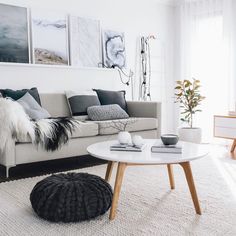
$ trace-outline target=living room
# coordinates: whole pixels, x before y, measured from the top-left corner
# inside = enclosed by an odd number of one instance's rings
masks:
[[[236,4],[234,0],[92,0],[62,0],[58,1],[0,0],[0,69],[1,73],[0,88],[0,204],[0,235],[235,235],[236,197],[236,86],[235,82],[236,40],[235,16]]]

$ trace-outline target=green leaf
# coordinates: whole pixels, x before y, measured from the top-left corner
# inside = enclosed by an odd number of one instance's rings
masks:
[[[180,86],[176,86],[175,89],[178,90],[182,89],[182,87]]]
[[[175,82],[180,85],[182,85],[182,81],[178,80]]]

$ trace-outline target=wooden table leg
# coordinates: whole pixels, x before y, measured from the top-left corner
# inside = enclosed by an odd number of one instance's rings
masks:
[[[115,218],[117,205],[118,205],[118,201],[121,187],[124,174],[126,166],[126,163],[123,163],[119,162],[118,165],[116,177],[114,190],[112,202],[112,206],[111,207],[109,219],[112,220]]]
[[[173,166],[171,164],[167,164],[169,178],[169,182],[170,182],[171,189],[175,189],[175,185],[173,171]]]
[[[231,152],[235,152],[234,151],[236,147],[236,139],[234,139],[234,140],[231,147]]]
[[[113,167],[115,162],[109,161],[108,162],[106,172],[105,179],[108,183],[109,181],[112,173]]]
[[[200,215],[201,215],[201,209],[199,203],[197,194],[193,178],[190,164],[189,162],[185,162],[181,163],[178,163],[183,167],[185,174],[186,178],[191,195],[194,205],[196,213]]]

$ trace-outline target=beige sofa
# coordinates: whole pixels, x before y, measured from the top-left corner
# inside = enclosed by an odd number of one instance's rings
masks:
[[[47,152],[43,150],[35,148],[30,142],[23,140],[16,142],[13,140],[9,140],[8,144],[4,153],[1,153],[0,160],[0,164],[6,167],[6,176],[8,177],[10,168],[20,164],[37,162],[42,161],[64,158],[88,154],[86,150],[87,146],[96,142],[103,141],[115,138],[118,131],[110,126],[109,121],[97,122],[85,120],[81,120],[79,127],[74,133],[68,144],[64,146],[59,150],[54,152]],[[127,102],[128,112],[131,117],[134,117],[128,126],[128,131],[134,134],[138,134],[145,138],[156,138],[160,137],[161,117],[161,103],[155,102],[143,102],[131,101]],[[52,94],[40,94],[41,102],[43,107],[48,110],[53,117],[61,117],[70,116],[70,112],[65,95],[62,93],[54,93]]]

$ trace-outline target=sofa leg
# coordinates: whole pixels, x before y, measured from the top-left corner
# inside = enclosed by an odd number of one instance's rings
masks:
[[[8,166],[6,168],[6,178],[9,178],[9,169],[12,167]]]

